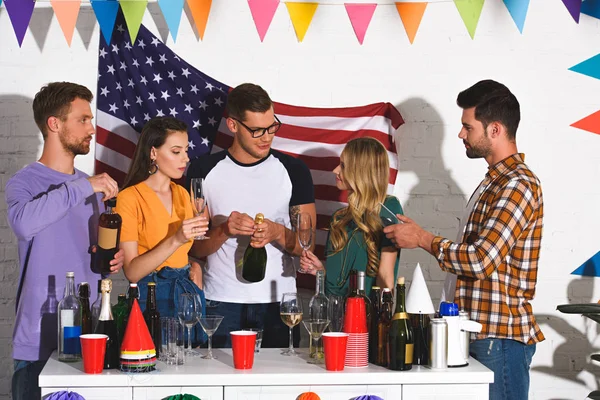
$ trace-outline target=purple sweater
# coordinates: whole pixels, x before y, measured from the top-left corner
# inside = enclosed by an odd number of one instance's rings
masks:
[[[94,194],[86,174],[78,170],[72,175],[60,173],[39,163],[32,163],[16,173],[7,183],[5,190],[9,223],[18,238],[18,242],[22,289],[18,302],[13,337],[13,358],[23,360],[46,360],[57,346],[57,323],[56,306],[63,296],[67,271],[74,271],[76,285],[81,282],[88,282],[93,292],[100,276],[91,271],[90,245],[96,244],[98,216],[104,209],[100,194]]]

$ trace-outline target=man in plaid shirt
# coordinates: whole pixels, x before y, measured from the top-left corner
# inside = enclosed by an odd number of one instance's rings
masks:
[[[506,86],[491,80],[484,80],[458,94],[457,103],[463,110],[461,131],[458,136],[464,143],[468,158],[484,158],[489,166],[487,174],[473,195],[467,208],[471,207],[461,224],[463,228],[456,242],[435,235],[424,230],[408,217],[397,215],[401,223],[384,228],[384,233],[400,248],[423,248],[437,258],[441,269],[456,276],[456,303],[469,313],[471,319],[481,323],[483,327],[470,347],[471,355],[494,372],[494,383],[490,385],[490,399],[528,399],[529,368],[536,346],[544,337],[535,319],[530,301],[534,297],[542,235],[543,203],[540,181],[524,162],[524,154],[518,154],[515,137],[520,118],[519,102]]]

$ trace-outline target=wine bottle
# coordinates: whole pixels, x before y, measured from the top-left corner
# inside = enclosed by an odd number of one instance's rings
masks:
[[[412,369],[414,340],[412,328],[409,322],[405,306],[405,301],[406,289],[404,281],[404,277],[399,277],[397,281],[396,292],[396,309],[391,323],[389,337],[389,369],[403,371]]]
[[[381,288],[377,286],[373,286],[371,290],[370,297],[372,308],[371,318],[371,322],[368,328],[369,330],[369,362],[375,364],[378,346],[378,339],[377,328],[381,306]]]
[[[133,306],[134,300],[134,299],[138,299],[138,303],[139,301],[139,289],[137,283],[130,283],[129,288],[127,294],[127,307],[124,320],[124,329],[126,329],[128,321],[129,315]]]
[[[358,274],[357,270],[353,269],[351,271],[350,269],[348,280],[349,284],[348,289],[348,293],[347,297],[356,297],[359,295],[358,292]]]
[[[389,332],[392,315],[392,296],[391,289],[384,287],[382,297],[382,305],[377,326],[378,344],[377,351],[375,360],[375,364],[382,366],[387,367],[389,363],[389,352],[388,348],[389,336]]]
[[[267,253],[265,247],[255,248],[249,244],[244,254],[242,268],[242,276],[246,281],[255,283],[263,280],[265,275],[267,260]],[[261,224],[264,220],[264,214],[258,213],[255,217],[254,224]]]
[[[98,319],[100,313],[101,305],[102,294],[101,291],[101,280],[100,278],[97,282],[97,298],[91,306],[92,328],[92,332],[96,330],[95,329]]]
[[[113,210],[116,205],[116,198],[111,198],[105,202],[106,207],[106,211],[101,214],[99,220],[98,243],[95,256],[95,272],[101,274],[106,275],[110,274],[110,263],[119,249],[120,234],[122,222],[121,216]]]
[[[119,294],[117,304],[113,305],[112,308],[113,317],[116,323],[118,339],[118,344],[120,349],[124,335],[126,326],[125,325],[125,319],[128,307],[126,296],[125,294]]]
[[[316,273],[316,282],[315,293],[309,302],[309,318],[312,320],[322,320],[324,321],[328,319],[329,300],[325,294],[324,290],[325,284],[325,270],[318,270]],[[319,338],[316,342],[316,349],[313,345],[313,340],[309,340],[309,354],[311,358],[322,356],[323,353],[322,348],[322,338]]]
[[[81,335],[81,305],[75,293],[74,272],[66,272],[66,282],[63,299],[58,303],[58,343],[59,361],[68,362],[73,362],[81,360],[81,349],[79,336]]]
[[[102,303],[100,315],[94,333],[99,334],[104,334],[108,336],[104,361],[104,369],[114,369],[119,367],[119,362],[120,350],[118,344],[118,338],[115,321],[114,321],[111,308],[110,293],[112,289],[112,281],[109,279],[103,279],[101,287],[102,295]]]
[[[88,334],[92,333],[92,319],[89,302],[90,292],[89,284],[87,282],[83,282],[79,284],[78,291],[78,295],[79,299],[82,309],[82,334]]]
[[[156,298],[156,286],[155,282],[149,282],[148,285],[146,308],[143,313],[144,319],[149,330],[151,336],[153,340],[156,351],[156,356],[159,357],[162,344],[161,335],[161,329],[160,314],[157,309]]]

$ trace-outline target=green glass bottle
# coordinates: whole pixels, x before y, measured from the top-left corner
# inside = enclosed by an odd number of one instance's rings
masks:
[[[412,369],[414,341],[412,328],[406,312],[405,303],[405,297],[406,289],[404,281],[404,277],[399,277],[397,281],[396,294],[396,309],[391,324],[389,334],[389,369],[401,371]]]
[[[112,310],[113,316],[116,322],[119,348],[120,348],[125,331],[125,321],[128,308],[127,299],[125,294],[118,294],[118,303],[112,306]]]
[[[265,275],[267,260],[267,253],[265,248],[254,248],[249,244],[244,254],[242,268],[242,276],[246,281],[254,283],[262,281],[264,279]],[[254,219],[255,224],[261,224],[264,220],[264,214],[258,213]]]

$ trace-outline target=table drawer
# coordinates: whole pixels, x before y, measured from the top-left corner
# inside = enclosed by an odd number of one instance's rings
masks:
[[[191,394],[203,400],[223,400],[223,387],[221,386],[210,387],[190,386],[186,386],[182,387],[133,387],[133,400],[161,400],[167,397],[177,394]]]
[[[320,386],[314,385],[312,386],[231,386],[225,387],[225,393],[224,400],[296,400],[301,393],[308,392],[313,392],[317,394],[324,400],[349,400],[362,395],[376,395],[386,400],[402,400],[402,391],[400,385],[344,385]]]

